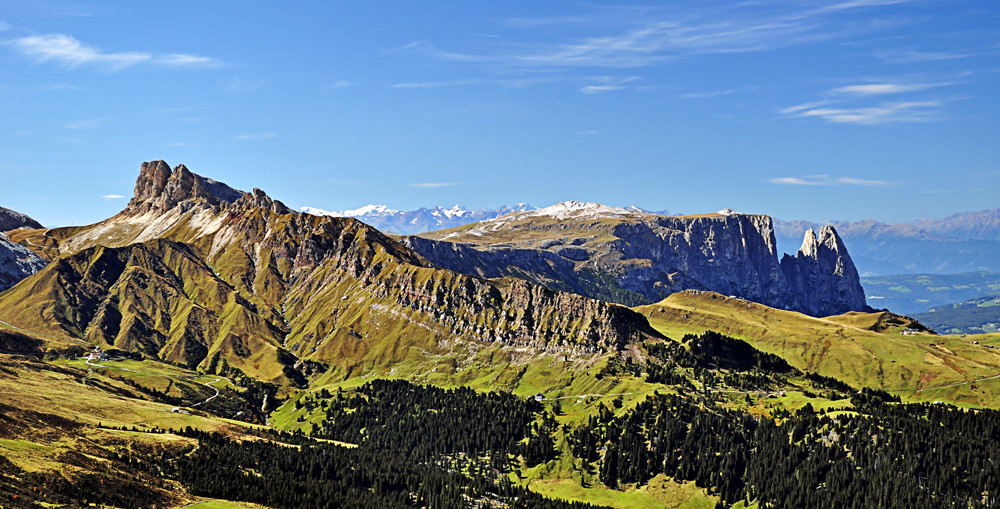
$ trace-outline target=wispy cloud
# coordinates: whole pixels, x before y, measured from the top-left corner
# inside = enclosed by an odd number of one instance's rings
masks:
[[[9,44],[24,54],[34,57],[40,62],[53,61],[72,67],[87,64],[101,65],[111,69],[121,69],[151,59],[151,54],[143,52],[102,52],[92,47],[83,44],[72,36],[60,34],[49,34],[47,35],[29,36],[10,40]]]
[[[274,138],[276,135],[270,132],[262,132],[260,133],[251,133],[239,135],[234,137],[233,139],[239,141],[252,140],[256,140]]]
[[[828,175],[810,175],[812,176],[794,177],[781,177],[769,179],[770,183],[782,185],[817,186],[851,185],[858,186],[885,186],[892,185],[892,182],[848,177],[833,178]]]
[[[71,122],[65,124],[62,126],[69,129],[84,130],[96,129],[109,120],[106,118],[97,118],[95,119],[90,119]]]
[[[829,185],[829,182],[825,179],[821,180],[817,180],[817,177],[799,178],[801,177],[782,177],[778,178],[769,179],[769,182],[776,184],[793,185],[804,185],[808,186]]]
[[[152,58],[152,62],[161,65],[173,67],[219,67],[224,64],[220,61],[213,58],[195,55],[179,54],[169,54]]]
[[[7,23],[1,20],[0,21],[0,32],[5,31],[10,29],[10,25]]]
[[[628,84],[640,79],[640,76],[598,76],[590,79],[590,83],[583,86],[578,90],[585,94],[597,94],[625,89]]]
[[[726,7],[703,6],[695,8],[596,8],[588,14],[547,18],[508,20],[507,26],[527,32],[522,42],[508,42],[485,48],[478,53],[449,51],[424,40],[415,41],[395,49],[415,53],[446,61],[545,69],[580,67],[607,68],[632,68],[648,66],[691,55],[744,53],[763,51],[818,41],[842,38],[884,29],[892,23],[869,23],[845,18],[846,12],[870,9],[908,2],[912,0],[856,0],[818,7],[792,3],[761,8],[756,2],[745,2]],[[539,42],[531,35],[540,30],[550,31],[557,26],[572,27],[568,32],[585,35],[553,42]]]
[[[329,85],[329,88],[336,89],[346,88],[358,86],[364,83],[355,81],[347,80],[339,80]]]
[[[111,71],[116,71],[142,63],[171,67],[212,67],[221,65],[220,61],[211,58],[192,55],[178,54],[155,55],[151,53],[139,51],[107,52],[85,44],[70,35],[60,34],[45,34],[28,36],[12,39],[5,43],[23,54],[34,58],[39,62],[55,62],[70,68],[86,65],[98,66]]]
[[[743,88],[734,88],[732,89],[714,91],[694,92],[684,93],[679,96],[684,99],[700,99],[717,97],[730,95],[746,90]]]
[[[863,96],[879,95],[898,94],[923,90],[931,88],[953,85],[953,82],[942,82],[940,83],[873,83],[852,85],[835,88],[830,91],[835,94]]]
[[[416,40],[395,48],[396,51],[420,54],[443,60],[461,62],[484,62],[493,59],[487,56],[480,56],[455,52],[446,51],[439,49],[429,42],[425,40]]]
[[[847,177],[843,177],[837,180],[841,183],[850,185],[873,186],[883,186],[892,185],[892,183],[887,181],[874,180],[866,179],[860,179]]]
[[[867,125],[922,122],[941,120],[945,118],[942,113],[946,104],[952,100],[939,97],[918,97],[917,92],[955,85],[959,81],[927,81],[915,82],[904,80],[888,80],[846,85],[830,89],[823,93],[820,100],[803,103],[784,108],[779,111],[781,115],[798,118],[816,118],[835,123]],[[886,96],[907,95],[906,100],[901,98],[894,101],[886,100]],[[960,81],[965,75],[959,75],[954,78]]]
[[[970,58],[981,54],[976,52],[933,52],[911,51],[890,50],[886,51],[875,52],[875,56],[888,63],[901,64],[929,62],[951,60]]]
[[[883,102],[876,106],[860,107],[831,107],[811,106],[817,103],[812,103],[795,106],[781,110],[782,114],[793,117],[818,118],[835,123],[870,125],[897,123],[927,122],[941,119],[942,101]]]
[[[396,83],[389,86],[392,88],[401,88],[405,89],[414,88],[434,88],[460,86],[472,85],[482,82],[479,80],[466,79],[464,80],[427,81],[415,82],[408,82]]]
[[[114,200],[126,198],[125,197],[124,195],[116,194],[105,194],[107,195],[102,195],[101,198],[107,200]]]
[[[435,188],[456,186],[460,184],[457,182],[427,182],[425,183],[417,183],[411,184],[411,187],[418,188]]]

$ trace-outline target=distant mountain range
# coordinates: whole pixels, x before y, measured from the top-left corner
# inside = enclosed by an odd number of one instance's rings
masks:
[[[423,207],[412,211],[404,211],[392,209],[385,205],[371,204],[352,210],[328,211],[313,207],[301,207],[299,211],[319,216],[342,217],[352,217],[383,231],[399,234],[413,234],[448,228],[495,218],[513,212],[536,209],[527,203],[521,203],[511,206],[503,206],[493,209],[469,210],[458,205],[448,208],[441,207],[427,208]]]
[[[989,295],[1000,295],[1000,273],[982,272],[953,274],[907,274],[884,276],[869,276],[860,278],[870,305],[878,309],[886,308],[895,312],[909,315],[925,312],[932,308],[965,301]]]
[[[949,274],[984,271],[1000,272],[1000,208],[982,211],[957,214],[940,219],[923,219],[906,223],[887,224],[872,220],[853,222],[831,222],[849,247],[858,270],[864,276],[904,274]],[[787,221],[775,220],[775,232],[780,250],[791,251],[806,229],[817,229],[820,224],[806,221]]]
[[[520,203],[510,206],[506,205],[495,208],[473,210],[465,208],[457,204],[449,208],[438,206],[431,208],[422,207],[418,209],[409,211],[396,210],[384,205],[369,204],[359,208],[349,210],[329,211],[313,207],[301,207],[299,211],[315,215],[337,217],[352,217],[385,232],[403,235],[413,235],[426,232],[447,229],[496,218],[514,212],[538,210],[538,208],[525,203]],[[625,210],[665,215],[669,215],[668,210],[650,211],[631,206]]]
[[[770,216],[742,214],[726,209],[716,213],[687,216],[667,216],[644,212],[635,207],[619,208],[600,204],[569,201],[538,210],[517,212],[473,225],[401,238],[402,243],[441,267],[461,273],[490,278],[510,276],[525,279],[547,287],[626,305],[653,304],[680,290],[689,289],[713,291],[815,316],[825,316],[868,309],[857,273],[844,244],[830,226],[804,232],[803,246],[796,256],[778,257]]]
[[[971,299],[957,304],[949,304],[932,308],[926,312],[914,316],[922,322],[939,333],[952,334],[976,334],[1000,332],[1000,296],[994,295]]]

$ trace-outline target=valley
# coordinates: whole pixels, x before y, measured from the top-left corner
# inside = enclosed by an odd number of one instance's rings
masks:
[[[938,335],[911,317],[869,309],[845,244],[831,227],[808,233],[798,255],[778,261],[770,218],[726,212],[678,218],[576,202],[415,237],[391,237],[354,219],[299,214],[257,189],[247,193],[163,162],[143,163],[130,205],[114,216],[93,225],[45,229],[32,225],[7,231],[7,238],[47,263],[0,296],[0,502],[17,507],[100,505],[116,507],[617,507],[817,507],[924,506],[938,502],[988,508],[998,471],[989,460],[1000,437],[1000,334]],[[869,489],[846,491],[855,475],[865,475]],[[948,461],[930,461],[946,447],[953,452]],[[906,493],[888,502],[887,491]],[[919,444],[898,437],[923,436]]]

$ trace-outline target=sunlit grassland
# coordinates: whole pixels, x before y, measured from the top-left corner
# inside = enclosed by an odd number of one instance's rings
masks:
[[[762,351],[777,354],[799,369],[833,377],[857,387],[873,387],[897,393],[907,401],[937,400],[997,408],[1000,404],[1000,396],[996,392],[980,390],[989,382],[975,380],[1000,375],[1000,350],[973,344],[974,337],[939,336],[927,334],[903,335],[897,326],[881,333],[867,329],[878,321],[878,315],[858,313],[818,319],[798,313],[778,310],[739,299],[731,299],[717,294],[681,292],[656,304],[634,308],[647,316],[652,326],[665,335],[677,339],[688,333],[699,334],[706,330],[714,330],[746,341]],[[979,343],[995,344],[1000,342],[987,334]]]

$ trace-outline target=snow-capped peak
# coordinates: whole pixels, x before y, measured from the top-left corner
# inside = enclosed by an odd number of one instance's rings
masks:
[[[572,200],[559,203],[542,209],[530,210],[515,212],[487,221],[490,225],[489,228],[495,230],[512,221],[538,217],[550,217],[560,220],[564,220],[572,218],[601,218],[643,215],[647,213],[633,207],[629,209],[609,206],[591,202],[583,202]]]
[[[463,208],[457,204],[452,207],[453,208],[445,209],[441,207],[437,207],[430,213],[436,217],[444,216],[449,219],[460,218],[470,214],[472,212]]]
[[[525,216],[547,216],[554,217],[558,219],[565,219],[573,217],[612,217],[637,214],[642,212],[633,208],[629,209],[609,206],[591,202],[583,202],[572,200],[563,202],[539,210],[526,212]]]
[[[336,217],[357,217],[368,216],[391,215],[397,213],[398,211],[391,209],[384,205],[369,204],[359,208],[339,211],[328,211],[318,208],[305,206],[300,208],[300,211],[314,215],[320,215]]]

